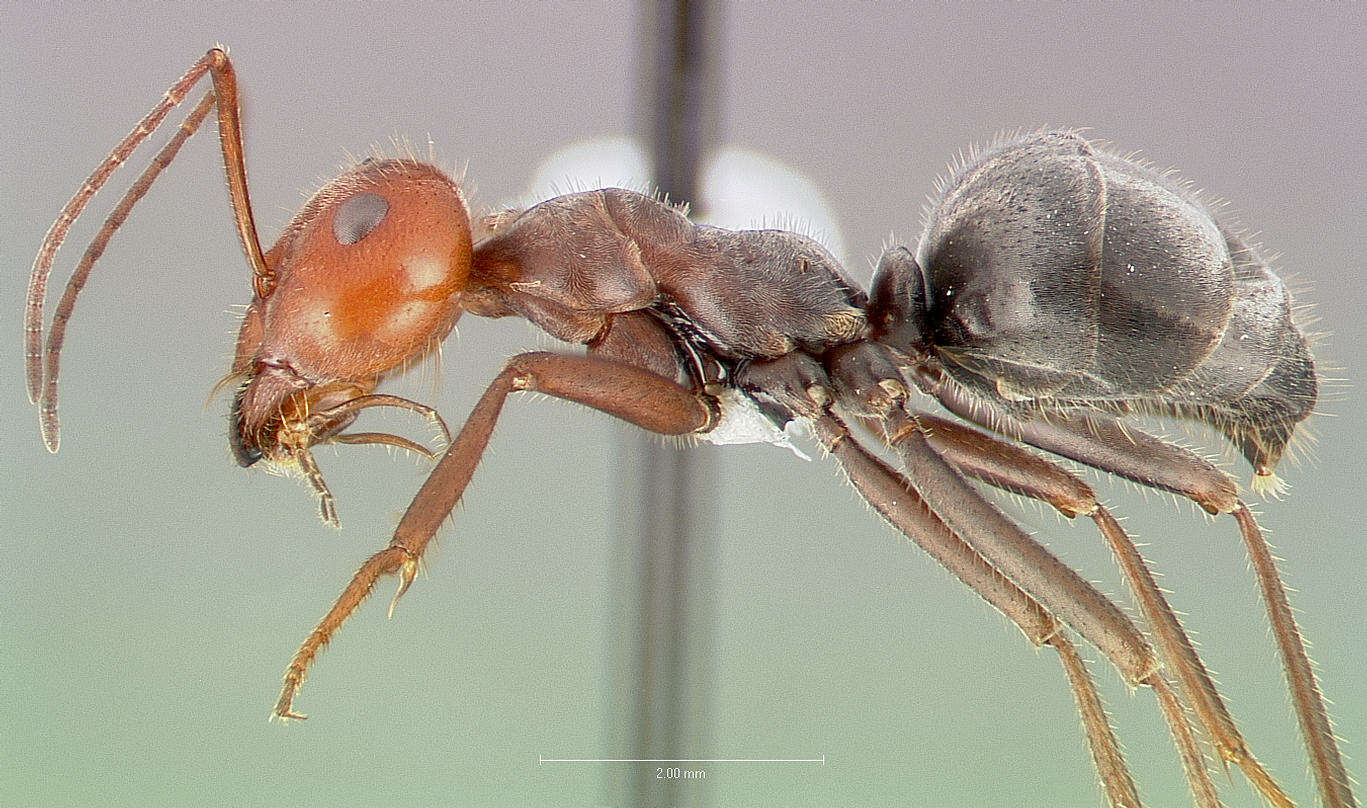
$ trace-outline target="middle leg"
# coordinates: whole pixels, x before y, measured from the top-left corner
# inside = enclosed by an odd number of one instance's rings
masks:
[[[1331,808],[1350,808],[1357,804],[1323,698],[1268,543],[1230,477],[1194,453],[1099,414],[1064,414],[1024,421],[981,411],[964,391],[943,375],[919,367],[914,377],[920,386],[961,417],[1036,447],[1160,490],[1166,490],[1193,500],[1211,514],[1232,513],[1248,551],[1271,624],[1294,707],[1323,803]],[[1220,746],[1221,757],[1242,767],[1252,779],[1260,776],[1241,746]]]
[[[1139,805],[1138,795],[1093,682],[1060,622],[939,517],[909,481],[862,448],[834,416],[827,414],[815,420],[817,436],[830,453],[835,455],[858,491],[888,522],[920,546],[982,598],[1015,623],[1035,645],[1048,644],[1058,651],[1079,709],[1095,766],[1111,806]],[[1156,666],[1149,666],[1136,683],[1152,686],[1171,731],[1197,805],[1208,808],[1220,803],[1182,703]]]
[[[1237,760],[1256,784],[1272,780],[1253,757],[1209,674],[1134,543],[1086,483],[1051,462],[1018,445],[968,427],[933,416],[916,415],[914,425],[922,431],[931,447],[962,473],[993,486],[1048,503],[1067,516],[1086,515],[1094,521],[1111,550],[1145,618],[1166,667],[1172,672],[1198,719],[1224,760]]]
[[[831,352],[825,357],[832,375],[811,358],[798,354],[751,366],[741,380],[798,416],[811,419],[821,443],[838,458],[858,491],[890,522],[1014,622],[1038,645],[1051,636],[1063,636],[1056,617],[1076,619],[1075,626],[1115,664],[1130,682],[1153,687],[1180,754],[1194,795],[1202,807],[1219,803],[1184,708],[1159,669],[1158,663],[1142,634],[1118,608],[998,512],[993,526],[1001,529],[1001,536],[984,535],[987,529],[970,521],[956,526],[926,496],[919,483],[907,479],[864,451],[827,407],[833,401],[864,416],[886,416],[897,408],[905,390],[893,369],[879,373],[877,348],[866,343]],[[1112,804],[1127,804],[1118,772],[1124,768],[1093,687],[1080,684],[1068,650],[1062,643],[1051,643],[1059,650],[1069,675],[1098,768]],[[1034,563],[1034,578],[1045,578],[1040,594],[1028,593],[1006,568],[1029,570]],[[1041,569],[1059,573],[1052,577],[1041,575]]]

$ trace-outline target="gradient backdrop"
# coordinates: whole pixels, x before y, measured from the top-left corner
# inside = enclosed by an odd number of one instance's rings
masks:
[[[612,645],[631,630],[616,621],[619,430],[607,417],[551,401],[513,401],[460,514],[391,622],[384,619],[388,582],[322,659],[298,703],[313,719],[287,728],[265,721],[287,658],[363,557],[382,545],[425,467],[371,448],[320,453],[346,529],[323,528],[306,488],[233,465],[224,442],[226,400],[203,401],[226,368],[236,321],[226,310],[249,297],[212,134],[195,139],[118,236],[82,300],[65,355],[62,453],[44,453],[21,383],[20,320],[28,267],[50,219],[91,168],[208,44],[231,44],[245,94],[248,160],[258,222],[269,242],[308,190],[374,144],[431,134],[446,165],[467,165],[475,206],[516,200],[544,156],[581,138],[637,133],[638,9],[624,2],[503,6],[333,4],[85,7],[45,1],[0,7],[0,127],[8,381],[0,389],[0,802],[15,805],[621,805],[602,765],[537,766],[538,757],[632,757],[613,743]],[[1360,777],[1367,760],[1367,549],[1362,528],[1367,380],[1363,227],[1367,220],[1367,15],[1360,6],[1148,4],[1144,10],[1052,5],[749,5],[722,9],[720,139],[781,159],[824,189],[842,228],[850,270],[863,281],[888,235],[914,242],[924,197],[957,149],[1012,129],[1073,125],[1172,167],[1223,199],[1300,280],[1326,339],[1318,355],[1335,370],[1312,462],[1284,468],[1293,496],[1261,506]],[[771,447],[702,448],[714,464],[706,510],[716,533],[706,729],[697,757],[827,757],[823,766],[717,765],[673,798],[682,806],[1097,805],[1100,800],[1059,665],[872,516],[828,462],[803,463]],[[1102,493],[1142,542],[1199,641],[1253,747],[1306,806],[1314,802],[1271,640],[1232,520],[1212,521],[1165,496],[1101,482]],[[541,342],[526,324],[467,319],[446,346],[444,373],[395,387],[435,404],[456,424],[503,359]],[[1096,667],[1145,795],[1157,807],[1189,803],[1153,699]],[[1124,590],[1094,529],[1011,503],[1023,522],[1110,593]],[[96,226],[86,222],[62,255],[61,277]],[[1260,805],[1237,775],[1226,792],[1230,805]],[[422,428],[397,417],[384,423],[421,436]]]

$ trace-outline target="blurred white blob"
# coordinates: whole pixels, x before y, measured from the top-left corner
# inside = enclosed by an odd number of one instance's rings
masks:
[[[846,260],[844,241],[835,214],[820,189],[809,178],[774,157],[752,149],[726,146],[715,151],[704,161],[700,200],[691,200],[695,221],[733,229],[764,228],[790,229],[811,236],[824,245],[843,264]],[[620,187],[648,193],[653,191],[646,151],[635,139],[616,136],[580,140],[555,152],[538,167],[523,203],[529,205],[561,194],[604,187]]]
[[[702,440],[718,445],[765,443],[787,449],[803,460],[810,462],[812,458],[800,450],[791,440],[795,437],[812,437],[810,423],[805,419],[797,419],[787,422],[781,430],[763,414],[752,398],[738,390],[726,387],[716,395],[721,408],[721,419],[710,431],[699,436]]]
[[[755,150],[738,147],[724,147],[711,155],[704,165],[701,185],[703,198],[699,202],[701,222],[732,229],[773,228],[793,230],[814,238],[829,250],[843,266],[846,262],[845,246],[836,215],[826,200],[825,196],[812,180],[776,158]]]
[[[611,187],[619,187],[641,192],[650,192],[649,163],[645,151],[635,140],[622,136],[603,136],[574,142],[553,153],[541,163],[535,172],[529,189],[521,203],[527,206],[572,192]]]

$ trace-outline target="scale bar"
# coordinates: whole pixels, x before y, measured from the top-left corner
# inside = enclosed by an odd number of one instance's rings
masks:
[[[598,758],[594,759],[555,759],[538,756],[538,764],[555,763],[649,763],[655,762],[664,763],[808,763],[825,765],[827,757],[823,754],[820,758],[799,759],[724,758],[710,759],[645,759],[641,758],[619,759]]]

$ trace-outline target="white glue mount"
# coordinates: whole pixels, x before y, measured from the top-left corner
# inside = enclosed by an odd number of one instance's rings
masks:
[[[797,447],[791,440],[795,437],[806,437],[810,435],[810,427],[805,419],[790,420],[781,431],[765,414],[747,394],[733,388],[725,388],[716,395],[721,411],[721,420],[713,429],[699,436],[703,440],[718,445],[765,443],[788,449],[802,459],[810,462],[811,458]]]

